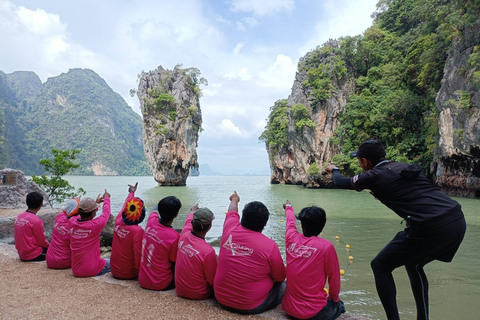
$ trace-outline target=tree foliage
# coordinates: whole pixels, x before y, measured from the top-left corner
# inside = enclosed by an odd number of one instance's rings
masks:
[[[287,99],[283,99],[275,102],[274,106],[271,107],[269,116],[267,120],[267,124],[264,131],[259,138],[260,140],[265,142],[267,147],[273,150],[288,145],[287,134],[288,125],[287,108]]]
[[[52,149],[53,159],[43,159],[39,162],[44,168],[48,175],[43,174],[42,176],[32,176],[32,180],[41,188],[46,192],[49,197],[49,203],[52,208],[54,203],[62,203],[65,199],[86,194],[85,190],[82,188],[76,189],[70,185],[68,181],[63,179],[62,177],[67,174],[73,169],[77,168],[81,166],[73,161],[76,160],[76,156],[81,152],[77,149],[69,150],[62,150]]]

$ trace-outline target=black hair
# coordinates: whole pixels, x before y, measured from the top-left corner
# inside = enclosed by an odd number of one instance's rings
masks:
[[[168,222],[172,221],[178,214],[179,211],[182,206],[181,202],[180,201],[177,197],[173,196],[169,196],[160,200],[158,204],[158,211],[160,215],[161,221]]]
[[[257,201],[253,201],[245,205],[245,206],[242,212],[241,225],[246,228],[254,231],[261,232],[266,224],[269,218],[269,212],[266,206],[262,203]]]
[[[297,218],[301,221],[302,225],[303,232],[306,237],[317,236],[321,233],[326,223],[326,215],[325,210],[321,208],[316,206],[312,206],[310,207],[306,207],[301,210]]]
[[[82,220],[83,220],[90,217],[93,213],[97,211],[99,209],[94,209],[94,210],[87,212],[85,212],[81,210],[79,210],[79,214]]]
[[[37,192],[31,192],[27,194],[26,199],[26,203],[28,208],[31,209],[36,209],[42,206],[43,202],[43,198],[44,199],[41,193]]]
[[[195,220],[192,220],[192,225],[193,231],[198,232],[202,232],[209,229],[211,225],[211,223],[207,224],[202,224],[202,221],[197,219],[193,219]]]

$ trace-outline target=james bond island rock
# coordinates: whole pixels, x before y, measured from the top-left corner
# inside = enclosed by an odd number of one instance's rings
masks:
[[[466,29],[460,37],[454,41],[445,65],[444,75],[441,88],[438,93],[436,103],[439,113],[439,131],[440,137],[438,149],[436,155],[436,172],[438,185],[446,192],[454,195],[480,198],[480,67],[480,19],[474,27]]]
[[[271,110],[265,130],[259,139],[265,141],[271,169],[271,183],[300,184],[312,188],[332,186],[331,176],[319,175],[321,168],[336,154],[340,152],[340,147],[329,143],[330,138],[339,124],[338,115],[343,112],[349,96],[354,92],[355,84],[352,74],[352,67],[329,49],[338,47],[338,42],[331,41],[325,45],[323,50],[316,50],[309,53],[299,61],[298,68],[290,96],[286,99],[277,101]]]
[[[206,84],[206,80],[200,77],[200,71],[195,68],[184,69],[177,65],[172,72],[160,66],[155,70],[141,73],[137,93],[140,103],[140,107],[143,114],[143,140],[145,155],[154,177],[159,185],[170,186],[184,186],[191,167],[198,169],[197,154],[196,150],[199,133],[202,123],[202,119],[199,98],[201,94],[199,84]]]

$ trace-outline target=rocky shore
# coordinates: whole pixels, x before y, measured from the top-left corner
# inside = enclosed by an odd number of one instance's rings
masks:
[[[213,298],[203,301],[194,301],[180,298],[175,294],[175,290],[159,292],[142,289],[135,280],[128,281],[115,279],[109,274],[91,278],[75,278],[70,269],[62,270],[47,269],[45,262],[24,262],[20,261],[14,245],[5,240],[13,239],[13,227],[10,237],[2,237],[0,233],[0,289],[3,294],[1,304],[1,319],[128,319],[132,318],[147,319],[288,319],[279,305],[274,309],[256,316],[242,316],[223,310]],[[13,219],[24,210],[18,209],[0,209],[0,230],[2,223],[6,229],[5,223]],[[346,313],[338,320],[368,320],[368,319]],[[56,215],[57,210],[44,210],[43,215]]]

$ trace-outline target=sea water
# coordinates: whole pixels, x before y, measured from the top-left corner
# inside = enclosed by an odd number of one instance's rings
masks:
[[[147,214],[161,198],[171,195],[178,197],[182,203],[182,209],[172,225],[176,228],[181,228],[190,208],[197,203],[201,207],[208,207],[215,213],[215,220],[206,238],[209,243],[221,236],[224,219],[229,203],[229,197],[235,190],[240,197],[239,212],[249,201],[261,201],[268,207],[271,216],[263,233],[276,241],[285,259],[284,235],[285,229],[285,217],[282,205],[287,199],[291,202],[296,214],[305,206],[316,205],[324,208],[327,214],[327,224],[321,236],[335,245],[341,268],[345,270],[346,275],[342,276],[340,297],[344,302],[349,313],[360,315],[373,319],[386,319],[376,292],[370,262],[389,240],[405,227],[400,218],[368,193],[348,190],[322,189],[309,189],[293,185],[270,185],[268,176],[207,176],[189,177],[186,186],[178,187],[161,187],[150,177],[131,177],[121,176],[105,177],[83,176],[67,176],[66,178],[74,187],[83,187],[87,192],[86,196],[95,197],[106,189],[111,194],[112,214],[117,215],[128,193],[128,184],[133,185],[138,182],[137,196],[143,199],[147,207]],[[480,319],[480,223],[480,200],[474,199],[455,198],[462,206],[467,222],[467,232],[464,240],[452,263],[432,262],[425,267],[430,289],[430,309],[431,319]],[[416,319],[416,309],[405,268],[398,268],[394,273],[397,289],[397,300],[402,319]],[[353,256],[353,260],[349,261],[349,256]],[[351,249],[346,248],[347,243]]]

